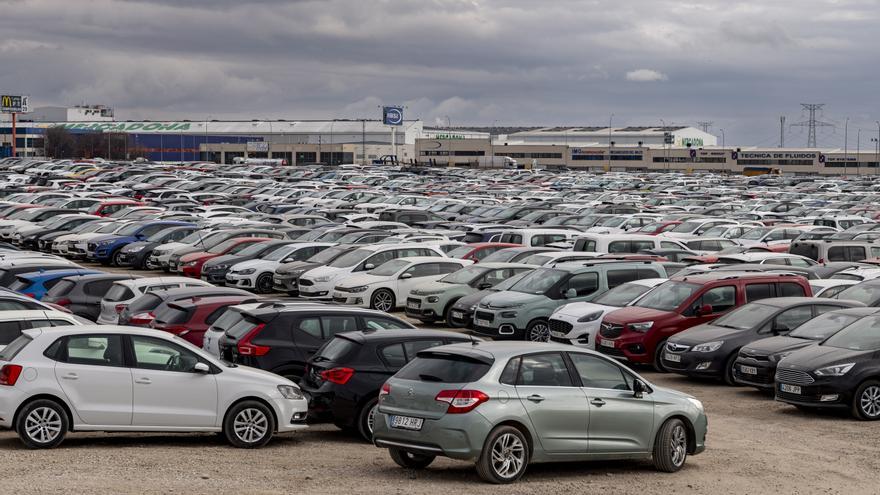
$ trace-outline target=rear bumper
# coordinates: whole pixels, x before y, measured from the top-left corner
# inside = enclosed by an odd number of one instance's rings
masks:
[[[425,419],[421,431],[405,430],[391,427],[391,415],[380,410],[376,416],[374,431],[374,444],[381,448],[399,448],[406,451],[431,455],[437,455],[464,460],[472,459],[479,456],[484,442],[492,427],[487,419],[475,411],[459,415],[445,415],[438,420]]]

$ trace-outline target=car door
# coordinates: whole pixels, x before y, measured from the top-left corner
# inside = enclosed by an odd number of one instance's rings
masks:
[[[202,361],[199,356],[183,347],[168,341],[151,337],[131,335],[129,339],[133,358],[131,373],[133,396],[133,406],[132,425],[144,427],[212,427],[217,425],[218,391],[216,374],[195,372],[192,367]]]
[[[78,416],[85,424],[105,426],[131,426],[132,414],[132,372],[124,363],[123,339],[121,335],[96,334],[94,335],[75,335],[67,337],[60,342],[54,355],[55,361],[55,375],[66,397]]]
[[[532,425],[532,431],[546,453],[550,455],[587,454],[588,438],[589,409],[586,397],[580,387],[575,385],[562,352],[548,352],[521,356],[516,383],[516,393],[524,408]]]
[[[644,394],[640,397],[635,397],[632,391],[632,377],[613,361],[595,355],[571,352],[569,356],[589,404],[588,449],[590,454],[603,454],[644,453],[652,450],[652,435],[654,424],[654,404],[649,394]]]

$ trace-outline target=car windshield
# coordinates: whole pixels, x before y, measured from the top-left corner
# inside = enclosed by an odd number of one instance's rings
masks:
[[[695,222],[685,222],[678,225],[671,230],[671,232],[680,233],[689,233],[694,231],[700,227],[701,223]]]
[[[502,249],[485,257],[480,261],[483,263],[506,262],[510,261],[514,257],[521,252],[514,249]]]
[[[731,227],[728,225],[720,225],[711,228],[707,230],[702,233],[702,237],[720,237]]]
[[[615,288],[610,290],[593,301],[594,303],[604,305],[619,307],[625,306],[652,288],[641,284],[629,282],[621,285]]]
[[[352,251],[352,247],[338,246],[326,249],[314,255],[307,260],[310,263],[327,264],[347,252]]]
[[[531,265],[542,266],[556,258],[545,254],[534,254],[526,257],[520,260],[519,263],[527,264]]]
[[[675,281],[669,281],[662,284],[648,294],[643,298],[634,304],[634,306],[648,308],[665,311],[671,311],[677,308],[699,289],[699,285],[691,283]]]
[[[867,316],[851,324],[842,330],[828,338],[820,345],[858,351],[873,351],[880,350],[880,334],[877,330],[880,325],[880,316]]]
[[[510,288],[510,290],[523,293],[534,294],[543,294],[566,276],[567,272],[562,270],[552,269],[538,269],[529,273]]]
[[[391,260],[367,272],[372,275],[385,276],[393,275],[412,264],[406,260]]]
[[[340,256],[327,265],[328,266],[336,268],[348,268],[362,261],[375,252],[376,251],[365,249],[358,249]]]
[[[259,258],[267,261],[280,261],[288,255],[297,250],[297,246],[283,245],[280,245],[270,248]],[[245,252],[244,250],[240,254],[244,256]]]
[[[448,257],[453,258],[460,258],[466,255],[475,249],[471,246],[466,244],[453,249],[447,253]]]
[[[802,324],[789,334],[790,337],[800,338],[819,341],[824,339],[859,319],[861,316],[832,312],[828,312],[817,317]]]
[[[841,291],[836,297],[836,299],[843,300],[852,300],[864,303],[869,306],[872,306],[874,302],[880,300],[880,286],[872,284],[866,284],[858,284]]]
[[[111,222],[103,225],[102,227],[95,231],[97,233],[112,233],[119,229],[121,225],[115,222]]]
[[[440,279],[440,282],[451,284],[467,284],[489,271],[491,270],[491,268],[481,267],[477,265],[471,265],[451,273]]]
[[[208,236],[201,230],[197,230],[182,238],[179,242],[183,244],[193,244],[197,242],[201,239],[203,239]]]
[[[116,234],[122,236],[130,236],[135,234],[139,230],[144,226],[142,224],[134,223],[135,224],[130,224],[126,226],[119,230]]]
[[[259,255],[268,249],[263,243],[253,243],[242,249],[236,253],[240,256],[255,256]]]
[[[746,330],[754,328],[768,318],[772,317],[778,310],[778,308],[759,303],[749,303],[728,313],[714,321],[712,325],[739,330]]]
[[[741,239],[750,240],[760,240],[764,235],[768,233],[772,229],[766,228],[754,228],[749,230],[739,238]]]

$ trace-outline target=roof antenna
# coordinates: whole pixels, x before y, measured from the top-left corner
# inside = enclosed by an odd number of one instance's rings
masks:
[[[468,335],[472,346],[476,346],[480,343],[474,338],[473,334],[469,333]]]

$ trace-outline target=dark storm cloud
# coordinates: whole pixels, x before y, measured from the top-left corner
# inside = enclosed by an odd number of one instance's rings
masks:
[[[724,127],[728,142],[775,144],[779,114],[798,121],[801,101],[827,102],[830,121],[852,115],[851,125],[868,126],[879,112],[873,88],[877,75],[873,35],[878,13],[874,0],[801,0],[795,2],[535,0],[97,0],[32,0],[3,2],[0,89],[29,92],[36,104],[104,103],[114,106],[121,118],[267,118],[374,117],[381,103],[407,104],[409,117],[460,124],[586,124],[606,122],[613,112],[615,124],[660,123],[692,124],[697,120],[714,120],[716,129]],[[826,145],[842,144],[842,131],[824,136]],[[802,139],[797,127],[790,138]]]

